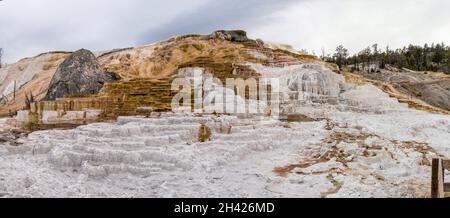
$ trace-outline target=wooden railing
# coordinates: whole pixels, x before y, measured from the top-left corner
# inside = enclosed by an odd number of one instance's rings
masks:
[[[445,183],[445,170],[450,170],[450,160],[445,160],[437,158],[432,160],[432,167],[431,194],[432,198],[444,198],[446,192],[450,192],[450,183]]]

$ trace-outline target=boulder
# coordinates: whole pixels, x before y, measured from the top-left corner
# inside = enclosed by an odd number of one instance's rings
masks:
[[[50,83],[48,91],[45,100],[54,100],[58,98],[61,98],[67,95],[75,95],[94,94],[99,92],[103,87],[104,83],[114,81],[120,79],[120,78],[117,74],[109,72],[103,72],[94,54],[88,50],[82,49],[75,52],[62,63],[59,66]]]

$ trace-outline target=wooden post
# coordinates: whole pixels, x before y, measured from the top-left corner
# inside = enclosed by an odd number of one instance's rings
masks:
[[[444,169],[442,166],[442,159],[434,158],[432,161],[432,168],[431,195],[432,198],[443,198],[444,196]]]
[[[441,161],[443,162],[443,176],[445,177],[445,170],[446,170],[450,171],[450,160],[445,160]],[[444,179],[444,192],[450,192],[450,183],[445,183],[445,178]]]

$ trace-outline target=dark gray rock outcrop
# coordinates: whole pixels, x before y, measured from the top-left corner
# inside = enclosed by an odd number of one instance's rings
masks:
[[[231,41],[236,42],[246,42],[253,41],[248,38],[246,32],[242,30],[232,30],[228,31],[224,30],[214,31],[209,37],[211,39],[219,39]]]
[[[120,78],[117,74],[108,72],[103,72],[94,54],[88,50],[82,49],[71,54],[63,63],[61,63],[51,81],[49,87],[45,100],[54,100],[69,95],[73,95],[94,94],[99,92],[103,87],[104,83],[114,81],[120,79]]]

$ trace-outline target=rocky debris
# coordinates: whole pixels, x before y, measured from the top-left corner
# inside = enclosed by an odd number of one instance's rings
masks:
[[[247,33],[245,31],[241,30],[233,30],[229,31],[223,30],[213,32],[209,37],[211,39],[219,39],[226,40],[234,42],[247,42],[252,41],[247,37]]]
[[[17,140],[19,139],[27,136],[27,133],[23,131],[12,129],[14,130],[6,130],[0,131],[0,144],[8,144],[12,146],[17,146],[21,144]]]
[[[54,100],[58,98],[61,98],[67,95],[73,95],[94,94],[100,91],[105,83],[120,79],[117,74],[110,72],[103,72],[98,62],[93,53],[88,50],[82,49],[75,52],[60,65],[52,79],[45,99],[48,100]]]

